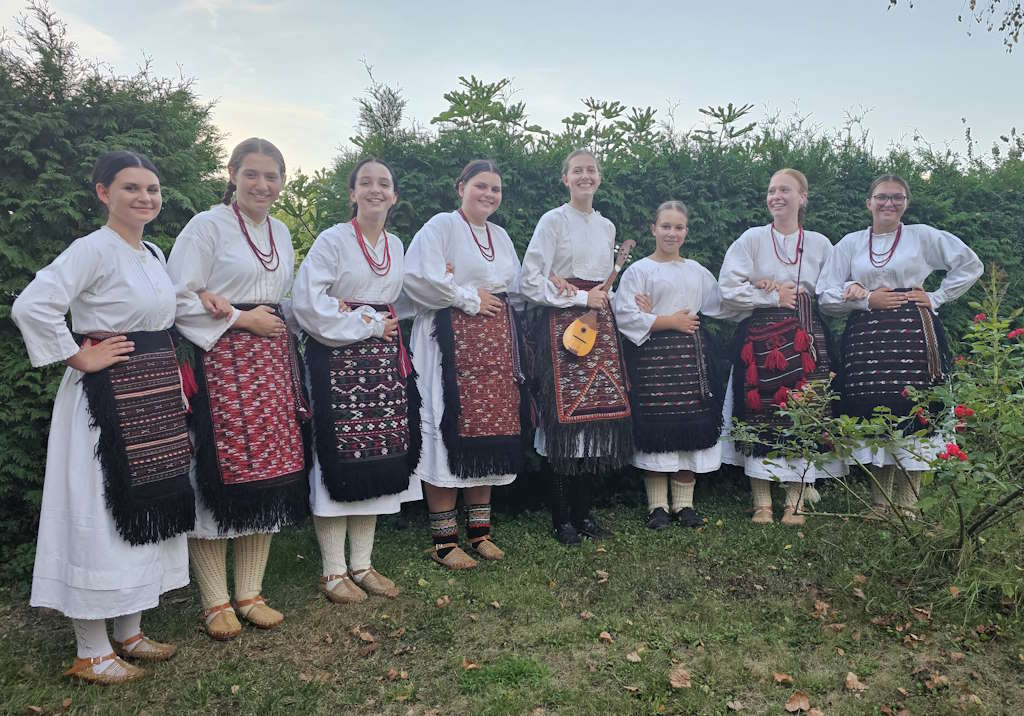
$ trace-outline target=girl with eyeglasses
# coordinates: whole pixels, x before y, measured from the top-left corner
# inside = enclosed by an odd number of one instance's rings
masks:
[[[822,310],[832,316],[849,316],[844,334],[841,392],[844,413],[870,419],[876,407],[886,406],[899,416],[907,416],[915,403],[905,390],[909,386],[923,390],[944,380],[948,371],[948,350],[944,330],[937,313],[942,305],[965,294],[982,274],[983,266],[976,254],[956,235],[922,224],[904,225],[901,220],[909,204],[910,186],[900,176],[882,175],[871,184],[865,204],[873,219],[870,227],[847,235],[837,244],[818,281],[817,292]],[[872,467],[872,509],[880,515],[893,505],[911,515],[916,507],[922,475],[944,444],[939,435],[920,439],[910,437],[884,449],[861,448],[854,456],[860,463]],[[936,269],[947,272],[936,291],[924,291],[923,284]],[[922,418],[908,420],[904,427],[908,435],[926,427]],[[896,465],[902,466],[894,491]]]

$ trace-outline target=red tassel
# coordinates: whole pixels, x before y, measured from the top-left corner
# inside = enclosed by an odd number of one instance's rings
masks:
[[[758,381],[758,373],[756,363],[750,363],[747,367],[745,376],[746,380],[745,381],[747,385],[752,385],[756,386]]]
[[[816,367],[815,363],[809,352],[803,352],[801,355],[803,371],[805,375],[812,373]]]
[[[806,352],[810,347],[810,340],[806,331],[800,328],[795,331],[793,346],[795,350],[799,352]]]
[[[785,407],[789,392],[788,388],[784,386],[778,389],[775,393],[773,398],[773,402],[780,407]]]
[[[754,349],[752,341],[748,340],[744,345],[741,351],[741,359],[745,365],[750,366],[754,360]]]
[[[801,390],[807,385],[807,381],[805,379],[801,378],[796,384],[794,387],[795,390]]]
[[[788,364],[785,357],[779,349],[775,347],[768,355],[766,361],[766,368],[779,372],[785,371],[788,366]]]
[[[761,411],[763,407],[760,395],[757,388],[747,391],[745,400],[747,407],[751,410],[757,412]]]

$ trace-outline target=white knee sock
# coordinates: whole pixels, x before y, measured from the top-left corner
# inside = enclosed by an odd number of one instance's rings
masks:
[[[676,513],[687,507],[693,508],[693,496],[695,484],[695,480],[692,479],[688,482],[673,479],[671,481],[672,512]]]
[[[235,594],[236,601],[244,601],[258,596],[262,589],[262,582],[269,555],[272,534],[259,533],[235,538],[234,543],[234,572]]]
[[[750,479],[753,503],[754,509],[766,507],[770,508],[772,504],[771,498],[770,481],[751,477]]]
[[[77,645],[77,657],[82,658],[91,658],[103,656],[111,653],[113,649],[109,641],[106,626],[106,620],[102,619],[87,620],[83,619],[72,619]]]
[[[227,572],[226,561],[227,539],[206,539],[190,538],[187,543],[192,571],[199,588],[202,606],[204,610],[230,601],[227,584]]]
[[[323,517],[313,516],[313,521],[316,534],[320,547],[322,562],[322,576],[345,575],[348,569],[345,554],[345,547],[348,518],[343,516],[339,517]]]
[[[649,505],[649,513],[660,507],[668,512],[668,479],[664,474],[652,475],[649,473],[645,473],[643,478]]]
[[[350,543],[350,568],[354,571],[370,568],[375,531],[376,515],[364,515],[348,517],[348,527]]]
[[[140,611],[132,614],[124,615],[118,617],[113,620],[113,640],[123,643],[128,639],[141,633],[141,624],[142,612]],[[140,642],[136,642],[125,649],[130,651]]]
[[[785,507],[791,509],[795,512],[801,511],[803,506],[803,492],[805,488],[801,483],[790,482],[786,482],[784,486],[785,492]]]
[[[891,465],[887,465],[882,467],[874,466],[870,468],[873,478],[871,482],[872,503],[876,506],[888,508],[890,503],[886,496],[892,497],[895,466]]]

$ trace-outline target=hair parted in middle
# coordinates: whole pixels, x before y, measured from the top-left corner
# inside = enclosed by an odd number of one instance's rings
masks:
[[[373,163],[379,164],[387,170],[390,176],[392,184],[392,188],[396,196],[398,195],[398,182],[397,177],[393,169],[384,161],[373,156],[368,156],[358,162],[348,176],[348,186],[350,191],[354,192],[359,172],[364,166]],[[356,218],[358,207],[354,202],[352,205],[352,218]],[[388,209],[388,218],[394,206],[393,206]]]
[[[601,167],[600,162],[595,154],[588,149],[576,149],[567,156],[563,162],[562,167],[561,176],[567,176],[570,164],[573,159],[580,156],[588,156],[593,160],[598,172],[601,173]]]
[[[237,172],[246,157],[250,154],[262,154],[270,157],[278,163],[281,176],[283,182],[286,172],[285,162],[282,154],[278,148],[268,140],[256,137],[252,137],[241,142],[233,150],[227,164],[229,170]],[[221,203],[227,205],[231,204],[232,198],[237,187],[229,178]]]
[[[684,202],[677,200],[669,200],[660,204],[656,210],[652,221],[652,225],[656,225],[662,212],[667,211],[677,211],[681,213],[689,220],[689,211]]]
[[[485,159],[474,159],[463,168],[455,182],[456,191],[460,185],[464,184],[477,175],[486,172],[495,173],[500,179],[501,173],[497,165],[493,160]]]

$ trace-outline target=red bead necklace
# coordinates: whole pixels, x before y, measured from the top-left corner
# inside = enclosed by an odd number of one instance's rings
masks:
[[[280,257],[277,251],[272,232],[272,224],[268,215],[267,221],[270,246],[269,252],[263,252],[256,245],[252,239],[248,231],[237,202],[233,202],[232,206],[238,220],[240,228],[251,250],[265,270],[270,271],[275,271],[280,264]]]
[[[494,246],[490,230],[485,219],[484,225],[487,237],[487,243],[486,247],[480,243],[471,224],[461,208],[457,211],[466,223],[477,247],[484,259],[490,262],[494,260],[495,256]]]
[[[795,254],[791,260],[788,256],[784,256],[779,245],[775,235],[774,222],[770,226],[770,233],[773,245],[773,249],[778,260],[785,265],[796,265],[800,257],[803,247],[804,234],[802,226],[798,226],[799,230]]]
[[[902,232],[902,223],[900,223],[897,229],[895,238],[892,245],[888,250],[881,252],[876,252],[873,247],[873,226],[869,228],[869,257],[872,265],[876,268],[882,268],[888,264],[891,260],[900,241]]]
[[[379,276],[384,276],[389,272],[391,265],[390,248],[387,240],[387,236],[386,232],[382,232],[385,245],[384,256],[380,262],[375,261],[372,254],[367,246],[359,225],[357,219],[353,218],[351,222],[354,229],[357,240],[364,257],[372,272]]]

